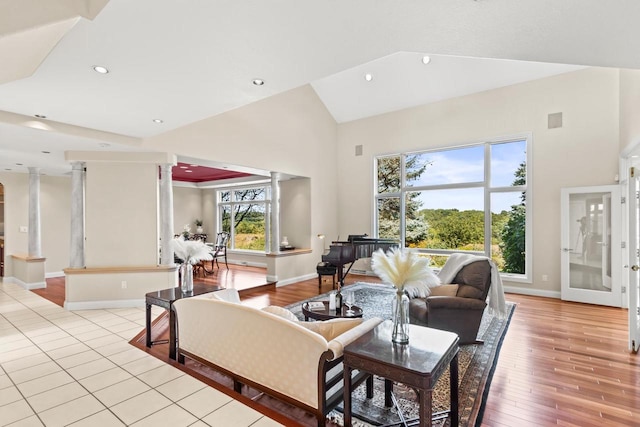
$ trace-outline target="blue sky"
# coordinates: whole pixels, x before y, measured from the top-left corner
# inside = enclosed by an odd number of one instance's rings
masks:
[[[426,170],[418,180],[411,182],[411,186],[436,185],[483,181],[484,177],[484,145],[445,151],[426,153],[420,155],[421,160],[430,162]],[[491,181],[492,187],[501,187],[510,186],[514,179],[514,174],[521,162],[526,159],[526,140],[501,144],[494,144],[491,148]],[[483,188],[472,188],[470,189],[424,191],[420,198],[423,202],[422,208],[433,209],[447,209],[456,208],[460,210],[483,210]],[[509,192],[505,193],[493,193],[492,198],[492,212],[498,212],[505,210],[509,210],[511,206],[520,202],[520,192]]]

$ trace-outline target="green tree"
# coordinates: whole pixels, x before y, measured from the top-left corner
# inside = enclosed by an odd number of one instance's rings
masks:
[[[504,256],[504,272],[524,274],[525,270],[526,250],[525,246],[526,214],[526,195],[524,191],[521,196],[521,200],[520,204],[511,206],[507,221],[502,230],[502,241],[499,246]],[[522,162],[516,171],[513,185],[522,185],[526,184],[526,162]]]
[[[419,199],[419,193],[407,193],[405,207],[406,223],[405,238],[405,244],[409,245],[425,239],[427,235],[428,225],[419,214],[422,203]],[[400,202],[399,196],[380,199],[378,205],[378,237],[399,238],[400,234],[399,224]],[[401,187],[401,156],[391,156],[378,159],[378,168],[377,172],[378,182],[378,194],[399,192]],[[410,182],[419,179],[431,162],[421,162],[420,157],[416,155],[410,155],[406,157],[405,167],[406,181]]]

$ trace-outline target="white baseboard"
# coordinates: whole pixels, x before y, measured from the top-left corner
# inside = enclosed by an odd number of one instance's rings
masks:
[[[266,263],[261,263],[245,261],[237,261],[228,259],[228,264],[238,265],[245,266],[263,268],[267,268],[267,267]],[[222,264],[223,262],[224,261],[219,262]]]
[[[542,290],[536,289],[507,286],[502,287],[506,293],[522,294],[523,295],[537,296],[551,298],[560,299],[561,295],[559,291]]]
[[[276,286],[276,287],[280,287],[307,280],[315,278],[317,278],[317,273],[311,273],[305,275],[292,278],[280,281],[277,281]],[[269,277],[266,278],[269,280]]]
[[[98,309],[113,308],[120,308],[143,307],[145,306],[145,299],[130,299],[128,300],[111,300],[89,301],[69,302],[65,301],[64,308],[71,311],[76,310]]]
[[[53,272],[45,273],[45,278],[64,277],[65,275],[63,271],[56,271],[58,272]]]
[[[43,289],[46,288],[46,282],[39,282],[27,283],[15,277],[6,277],[2,280],[7,283],[12,283],[18,285],[27,290],[39,289]]]

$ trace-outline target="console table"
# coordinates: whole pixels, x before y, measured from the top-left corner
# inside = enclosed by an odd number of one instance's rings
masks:
[[[200,283],[195,283],[193,291],[188,293],[182,292],[181,287],[176,287],[152,292],[145,294],[146,310],[146,347],[150,348],[153,343],[151,339],[151,306],[154,305],[167,309],[169,313],[169,359],[176,359],[176,324],[175,313],[173,309],[173,303],[178,300],[216,291],[223,289],[222,287]]]
[[[452,427],[458,427],[458,336],[453,333],[415,325],[409,325],[409,344],[395,344],[391,342],[392,321],[385,321],[344,348],[344,427],[351,427],[351,397],[353,386],[351,382],[351,371],[355,369],[385,378],[385,404],[391,406],[392,381],[403,383],[418,390],[420,420],[418,424],[422,427],[431,426],[433,414],[432,405],[432,392],[435,385],[448,365],[450,369],[450,414]]]

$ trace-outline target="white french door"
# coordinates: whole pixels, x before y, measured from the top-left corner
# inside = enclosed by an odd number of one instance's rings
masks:
[[[637,175],[639,171],[637,167],[629,167],[628,187],[629,189],[629,211],[628,215],[629,221],[629,247],[628,274],[629,320],[629,349],[634,352],[638,351],[640,344],[640,246],[640,198],[640,179]]]
[[[620,190],[617,185],[604,186],[568,188],[561,189],[561,241],[562,245],[561,266],[561,298],[565,300],[618,307],[622,307],[622,299],[620,274],[621,258],[621,205]]]

